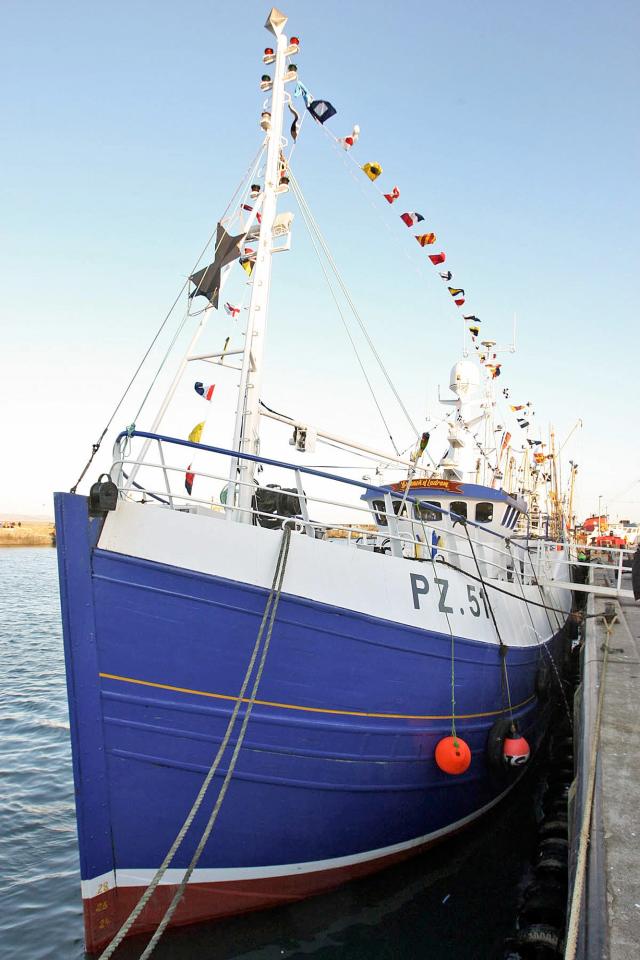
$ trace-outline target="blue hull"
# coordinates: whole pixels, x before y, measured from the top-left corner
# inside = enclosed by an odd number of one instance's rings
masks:
[[[282,594],[266,668],[230,789],[198,866],[200,871],[230,871],[229,879],[241,877],[243,869],[317,863],[319,872],[364,853],[383,861],[385,850],[448,830],[489,805],[507,789],[510,783],[490,768],[486,759],[487,735],[494,721],[507,713],[498,646],[455,637],[456,730],[472,748],[472,764],[465,774],[451,778],[433,762],[436,743],[451,732],[451,637]],[[151,871],[159,865],[190,808],[222,738],[253,648],[268,594],[253,586],[96,549],[99,522],[89,520],[84,497],[56,495],[56,518],[82,878],[88,881],[116,871]],[[534,693],[542,651],[541,647],[511,648],[507,656],[513,711],[533,749],[542,736],[546,715]],[[191,858],[226,770],[234,740],[210,793],[171,866],[184,868]],[[558,636],[549,642],[551,652],[559,652],[563,640]],[[100,942],[95,930],[87,932],[89,944]]]

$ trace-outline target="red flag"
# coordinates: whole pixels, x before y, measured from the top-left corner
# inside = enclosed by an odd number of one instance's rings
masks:
[[[396,185],[389,194],[384,194],[385,199],[391,204],[400,197],[400,192]]]
[[[463,299],[457,299],[453,302],[459,307],[462,306],[465,302],[465,300]]]
[[[444,263],[446,259],[445,253],[441,251],[441,253],[430,255],[429,256],[430,261],[435,265],[438,265]]]
[[[191,471],[191,463],[186,470],[185,477],[185,487],[188,493],[191,497],[193,484],[194,483],[195,473]]]

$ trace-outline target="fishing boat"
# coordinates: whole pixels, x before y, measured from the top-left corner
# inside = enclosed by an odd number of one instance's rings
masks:
[[[550,532],[537,498],[535,530],[528,520],[528,489],[508,456],[509,432],[496,421],[494,396],[500,365],[493,340],[480,340],[476,317],[467,318],[469,350],[452,365],[445,405],[447,441],[441,456],[432,458],[428,430],[416,429],[408,452],[380,449],[272,410],[262,397],[272,258],[290,247],[294,214],[278,210],[279,202],[294,195],[304,218],[307,211],[290,160],[302,117],[323,127],[335,111],[330,102],[312,99],[293,62],[301,43],[285,33],[287,17],[274,8],[267,19],[271,45],[263,53],[260,153],[216,231],[214,255],[188,277],[185,317],[195,331],[154,418],[119,431],[110,468],[85,494],[74,491],[54,495],[86,946],[95,953],[129,935],[271,907],[315,895],[422,851],[472,823],[509,793],[544,736],[567,641],[569,556],[560,525]],[[164,433],[167,411],[190,378],[204,407],[216,400],[205,374],[225,368],[240,382],[232,445],[222,447],[200,421],[188,436]],[[323,443],[368,460],[372,474],[362,479],[316,467],[309,460]],[[196,347],[219,306],[244,329],[244,343]],[[267,454],[259,440],[265,420],[285,432],[293,448],[289,460]],[[242,308],[222,300],[237,275],[250,299]],[[358,174],[374,185],[380,165],[357,162]],[[339,147],[354,156],[357,129]],[[282,134],[286,108],[293,118],[289,137]],[[420,215],[405,213],[401,219],[412,226]],[[382,201],[390,211],[396,188]]]

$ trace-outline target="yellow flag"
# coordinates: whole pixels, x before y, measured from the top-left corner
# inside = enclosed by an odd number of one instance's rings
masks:
[[[195,443],[200,443],[201,438],[205,424],[205,421],[202,421],[195,426],[190,433],[188,437],[188,441]]]
[[[382,174],[383,170],[380,164],[376,162],[369,162],[364,164],[361,168],[369,178],[372,182],[375,180]]]

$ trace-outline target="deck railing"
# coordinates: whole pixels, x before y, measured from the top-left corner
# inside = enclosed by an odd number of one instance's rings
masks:
[[[322,470],[172,437],[135,430],[120,434],[116,441],[111,475],[124,499],[150,500],[165,508],[188,512],[208,513],[228,521],[276,524],[291,521],[297,529],[314,538],[342,539],[350,546],[418,561],[444,562],[460,568],[473,576],[524,584],[557,576],[558,564],[568,563],[567,544],[505,535],[483,524],[462,517],[442,506],[437,507],[438,514],[451,520],[451,524],[422,520],[413,505],[423,503],[430,494],[427,490],[419,496],[410,493],[392,494],[388,488],[332,474]],[[283,471],[300,507],[295,516],[261,511],[254,496],[250,507],[239,507],[230,488],[228,472],[193,470],[195,480],[201,485],[203,480],[222,485],[227,492],[227,502],[213,503],[212,499],[176,492],[172,479],[185,476],[185,465],[173,465],[165,450],[181,447],[229,461],[247,460],[265,468]],[[385,511],[376,510],[376,517],[385,519],[387,525],[374,527],[370,504],[305,491],[305,478],[338,486],[342,491],[361,492],[384,502]],[[253,494],[274,489],[266,484],[236,480],[232,487],[251,486]],[[131,443],[136,437],[145,441],[144,458],[137,458],[130,453]],[[158,479],[152,484],[139,482],[143,472]],[[155,447],[159,456],[156,462],[148,459],[149,450]],[[318,512],[333,512],[329,519],[319,519]],[[406,504],[396,514],[398,500]],[[569,569],[560,579],[570,580]]]

